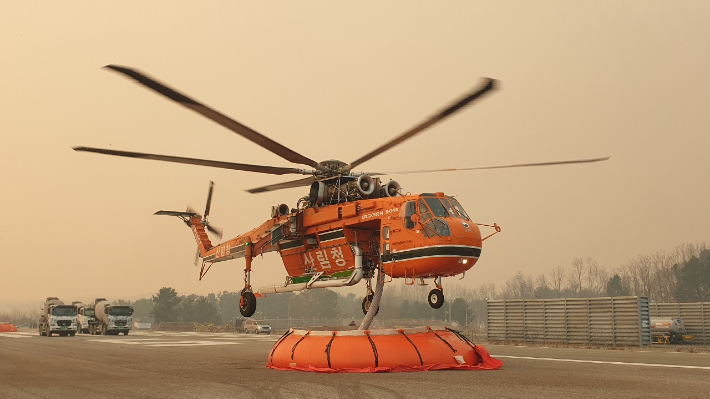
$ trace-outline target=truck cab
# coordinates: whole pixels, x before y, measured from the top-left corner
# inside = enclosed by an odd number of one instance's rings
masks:
[[[78,317],[77,326],[77,332],[82,333],[89,333],[91,324],[95,319],[94,311],[93,307],[87,306],[80,306],[77,311],[77,319]]]
[[[77,308],[73,305],[63,305],[65,304],[52,296],[45,301],[45,305],[42,308],[42,314],[39,321],[39,335],[51,337],[55,332],[61,336],[74,336],[77,331]]]
[[[133,309],[131,306],[117,305],[113,305],[104,299],[97,299],[94,309],[94,321],[90,323],[90,334],[95,335],[118,335],[119,333],[128,334],[132,326],[132,317]]]

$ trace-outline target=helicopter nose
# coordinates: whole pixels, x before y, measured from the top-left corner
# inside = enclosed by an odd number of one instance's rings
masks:
[[[462,219],[448,219],[452,235],[462,240],[462,245],[481,246],[481,235],[477,225],[470,221]]]

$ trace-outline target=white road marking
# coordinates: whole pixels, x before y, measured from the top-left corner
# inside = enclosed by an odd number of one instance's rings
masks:
[[[660,364],[646,363],[619,362],[588,360],[570,359],[548,358],[518,356],[490,355],[494,358],[508,358],[519,359],[534,360],[551,361],[566,362],[581,363],[604,364],[640,366],[672,368],[695,369],[710,370],[710,367],[697,366],[681,365]]]
[[[254,342],[275,342],[280,338],[274,335],[250,335],[198,332],[139,332],[129,337],[117,338],[100,336],[98,337],[91,337],[88,341],[95,342],[131,345],[138,345],[148,347],[180,347],[203,346],[228,345],[235,345]]]
[[[7,332],[3,333],[0,333],[0,337],[19,338],[30,338],[31,336],[38,335],[38,333],[31,333],[11,332]]]
[[[131,337],[124,337],[120,338],[116,337],[103,336],[77,335],[92,342],[101,342],[117,344],[149,346],[160,346],[164,347],[171,346],[178,347],[183,346],[200,346],[231,345],[255,342],[276,342],[280,336],[274,335],[260,335],[234,334],[199,332],[163,332],[131,331]],[[6,332],[0,333],[0,338],[4,337],[15,338],[22,338],[39,337],[38,333],[30,331],[24,331],[20,332]],[[169,341],[176,338],[181,338],[184,340]]]
[[[232,345],[243,344],[240,342],[209,341],[200,340],[188,341],[176,341],[172,342],[164,341],[156,341],[144,342],[147,340],[120,340],[100,339],[89,341],[95,342],[110,343],[115,344],[138,345],[152,347],[169,347],[192,346],[203,346],[226,345]]]

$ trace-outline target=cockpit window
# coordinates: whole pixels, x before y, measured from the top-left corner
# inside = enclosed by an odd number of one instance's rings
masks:
[[[430,220],[423,224],[423,232],[425,237],[446,236],[451,236],[451,232],[448,223],[444,220],[435,218]]]
[[[435,217],[448,217],[449,213],[443,205],[439,198],[433,197],[424,197],[424,200],[433,213]]]
[[[411,229],[415,227],[415,223],[411,220],[412,215],[416,213],[416,203],[413,201],[407,201],[404,206],[405,210],[405,226],[407,229]]]
[[[449,201],[456,211],[460,216],[461,217],[467,220],[471,220],[463,208],[460,204],[455,198],[451,197],[447,197]]]
[[[447,211],[451,217],[456,218],[461,218],[454,208],[447,199],[441,199],[441,201]]]
[[[419,207],[420,219],[422,223],[432,218],[432,215],[423,199],[419,199]]]

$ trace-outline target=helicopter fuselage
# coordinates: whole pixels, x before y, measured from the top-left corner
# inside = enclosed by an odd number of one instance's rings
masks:
[[[362,267],[365,278],[371,275],[380,263],[385,274],[392,278],[432,278],[458,275],[470,269],[480,257],[482,242],[479,228],[469,217],[455,198],[438,193],[366,199],[333,205],[306,208],[270,219],[254,230],[212,247],[197,217],[191,225],[205,262],[212,263],[243,257],[252,257],[268,252],[279,251],[287,273],[287,284],[309,281],[317,274],[316,279],[348,279],[356,268]]]

